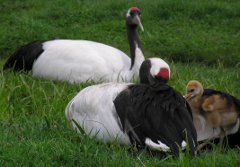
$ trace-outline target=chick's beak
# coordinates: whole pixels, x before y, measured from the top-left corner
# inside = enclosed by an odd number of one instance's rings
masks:
[[[183,97],[187,100],[190,100],[193,96],[193,94],[189,93],[188,93]]]

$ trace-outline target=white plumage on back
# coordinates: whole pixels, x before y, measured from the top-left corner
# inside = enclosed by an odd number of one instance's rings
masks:
[[[43,43],[43,49],[45,50],[39,58],[35,62],[33,66],[33,75],[46,78],[58,80],[67,80],[72,83],[75,82],[81,82],[89,80],[102,81],[109,81],[113,80],[117,82],[119,75],[128,81],[131,79],[132,75],[126,75],[127,71],[128,73],[131,61],[129,57],[121,51],[117,49],[110,46],[95,42],[82,40],[74,41],[76,40],[54,40]]]
[[[116,97],[122,90],[126,89],[129,84],[108,83],[107,84],[103,84],[91,86],[86,88],[80,92],[72,100],[68,105],[65,111],[66,116],[69,121],[74,129],[79,130],[73,121],[70,120],[74,119],[80,125],[85,132],[87,134],[91,137],[96,137],[97,139],[106,143],[113,141],[116,139],[122,144],[130,144],[129,136],[123,132],[119,118],[115,109],[113,101]]]

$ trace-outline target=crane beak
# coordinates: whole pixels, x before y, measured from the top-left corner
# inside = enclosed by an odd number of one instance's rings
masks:
[[[137,24],[144,33],[144,29],[140,19],[139,15],[137,15],[135,16]]]

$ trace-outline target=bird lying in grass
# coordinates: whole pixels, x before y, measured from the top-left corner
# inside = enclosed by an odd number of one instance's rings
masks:
[[[140,17],[140,9],[133,7],[127,11],[126,18],[126,27],[131,56],[131,58],[120,50],[106,44],[85,40],[70,40],[60,39],[45,41],[35,41],[21,47],[11,56],[9,58],[4,65],[3,69],[6,70],[11,68],[15,71],[31,71],[33,76],[48,79],[62,81],[66,81],[70,83],[79,83],[88,81],[101,82],[129,82],[135,79],[138,79],[139,69],[142,63],[145,60],[138,35],[137,28],[139,27],[143,30]]]
[[[80,132],[84,132],[90,136],[94,136],[99,140],[106,143],[118,140],[119,144],[135,145],[138,147],[146,147],[152,150],[163,152],[171,152],[176,156],[178,156],[180,150],[185,149],[188,144],[192,154],[195,154],[195,148],[197,140],[197,135],[193,123],[191,115],[190,107],[186,107],[186,100],[176,91],[165,83],[170,79],[170,70],[168,65],[162,60],[158,58],[152,58],[150,59],[146,59],[142,64],[140,70],[140,80],[141,84],[122,83],[122,84],[113,83],[94,85],[86,88],[79,92],[71,101],[66,108],[66,116],[73,128]]]
[[[185,97],[191,107],[192,111],[194,124],[196,128],[198,135],[198,141],[209,139],[220,138],[220,145],[222,145],[223,140],[226,135],[236,133],[239,129],[240,102],[237,98],[227,93],[211,89],[204,89],[201,83],[195,80],[190,80],[186,87],[186,93]]]

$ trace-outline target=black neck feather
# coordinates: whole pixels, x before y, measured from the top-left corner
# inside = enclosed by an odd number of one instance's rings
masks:
[[[134,65],[136,53],[135,52],[137,45],[141,50],[142,52],[141,44],[138,36],[137,29],[137,25],[129,25],[127,22],[126,24],[127,29],[127,33],[129,44],[130,49],[131,61],[131,65],[130,69],[132,69],[133,65]]]

